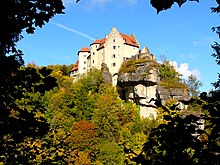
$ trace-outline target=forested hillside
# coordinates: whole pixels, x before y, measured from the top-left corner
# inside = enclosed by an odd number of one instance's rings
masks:
[[[115,88],[110,84],[105,82],[101,71],[93,69],[73,83],[73,79],[69,75],[69,71],[72,66],[60,65],[52,65],[45,67],[39,67],[34,64],[29,64],[25,67],[21,67],[9,80],[15,82],[8,89],[10,99],[5,97],[4,103],[7,107],[8,116],[2,112],[1,117],[1,136],[1,162],[4,164],[109,164],[152,164],[160,162],[173,162],[174,164],[180,160],[197,164],[201,161],[201,156],[207,152],[208,136],[212,136],[210,128],[206,130],[198,130],[199,136],[193,136],[196,130],[196,126],[190,123],[197,121],[200,116],[182,115],[177,106],[177,101],[173,100],[168,101],[165,105],[158,105],[158,115],[157,119],[151,118],[140,118],[139,113],[139,107],[132,103],[121,100]],[[207,107],[207,100],[202,100],[198,98],[194,98],[190,103],[189,112],[201,111],[209,117],[208,111],[202,110],[201,104]],[[208,126],[212,126],[207,117],[207,120]]]
[[[104,82],[103,76],[101,72],[97,70],[92,70],[75,82],[69,77],[67,70],[70,70],[71,66],[65,66],[58,65],[43,67],[38,67],[34,64],[30,64],[26,67],[22,67],[17,72],[18,80],[23,80],[14,87],[19,90],[19,97],[14,97],[13,105],[9,105],[17,109],[11,108],[11,114],[7,117],[1,119],[1,128],[7,132],[1,132],[1,162],[8,164],[15,164],[19,163],[26,164],[113,164],[132,164],[132,159],[142,152],[142,144],[146,141],[151,129],[158,125],[157,120],[140,119],[138,108],[134,103],[126,103],[120,99],[117,92],[113,86]]]

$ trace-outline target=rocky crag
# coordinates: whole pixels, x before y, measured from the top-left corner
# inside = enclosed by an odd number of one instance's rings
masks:
[[[131,72],[127,68],[128,72],[119,71],[118,77],[117,88],[121,98],[126,101],[132,101],[139,105],[140,109],[140,115],[143,117],[148,117],[152,114],[155,118],[157,116],[155,101],[160,100],[164,104],[167,100],[174,99],[178,100],[180,109],[187,109],[187,105],[186,103],[190,98],[186,89],[176,88],[168,88],[164,86],[159,85],[160,79],[158,68],[159,64],[152,55],[146,53],[144,54],[133,57],[132,61],[137,61],[132,64],[135,69]]]

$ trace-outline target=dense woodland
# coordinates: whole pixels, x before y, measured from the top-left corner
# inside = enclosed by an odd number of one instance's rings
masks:
[[[140,118],[138,105],[121,100],[115,88],[105,82],[102,73],[96,69],[92,69],[75,82],[69,76],[69,72],[72,66],[56,65],[41,67],[31,64],[25,66],[22,57],[22,51],[16,48],[16,42],[22,38],[21,31],[25,30],[29,33],[33,33],[36,27],[41,27],[55,15],[61,13],[64,8],[61,1],[42,0],[34,1],[25,0],[21,1],[9,0],[0,2],[0,19],[2,23],[0,27],[0,147],[0,164],[124,164],[181,164],[220,164],[219,158],[220,150],[220,91],[220,79],[213,83],[215,90],[209,93],[202,92],[198,97],[196,81],[192,76],[187,83],[190,94],[193,96],[190,102],[189,111],[193,112],[202,111],[201,116],[191,114],[183,115],[179,111],[175,100],[169,100],[164,106],[157,101],[158,115],[157,119],[150,118],[144,119]],[[175,79],[178,83],[182,81],[172,67],[165,62],[160,69],[161,76],[165,83]],[[158,0],[151,0],[152,5],[159,11],[170,8],[175,1],[180,5],[187,1],[177,0],[162,1]],[[201,117],[205,120],[205,130],[197,130],[198,136],[194,135],[197,126],[193,124]],[[216,41],[212,47],[214,51],[213,56],[220,65],[220,46]],[[216,7],[211,10],[216,13],[220,12],[219,0]],[[212,29],[219,35],[220,26]]]

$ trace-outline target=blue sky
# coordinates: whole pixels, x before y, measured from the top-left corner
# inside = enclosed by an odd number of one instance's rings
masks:
[[[149,1],[143,0],[82,0],[76,4],[74,0],[64,0],[66,8],[64,14],[55,16],[51,21],[42,28],[37,29],[33,35],[28,35],[23,32],[24,39],[19,42],[18,46],[24,53],[25,64],[33,62],[40,66],[52,64],[71,64],[76,62],[78,50],[85,46],[89,47],[93,39],[100,39],[105,37],[111,30],[115,26],[121,32],[129,35],[134,33],[142,48],[146,45],[159,61],[161,56],[165,56],[168,60],[172,61],[178,71],[186,76],[192,73],[196,75],[203,83],[202,91],[208,91],[212,88],[211,83],[217,79],[217,73],[219,69],[215,62],[215,60],[211,55],[213,52],[210,45],[215,41],[219,41],[216,34],[211,31],[211,27],[219,25],[219,16],[211,12],[210,8],[216,5],[215,0],[200,0],[200,3],[192,2],[185,3],[180,9],[176,4],[169,10],[157,14],[155,9],[151,7]]]

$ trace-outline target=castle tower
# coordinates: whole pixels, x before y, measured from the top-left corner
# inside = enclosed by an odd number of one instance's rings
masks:
[[[90,54],[90,49],[86,47],[84,47],[79,51],[78,52],[78,70],[79,74],[82,74],[86,72],[88,68],[88,64],[86,63],[88,63],[87,58]]]

